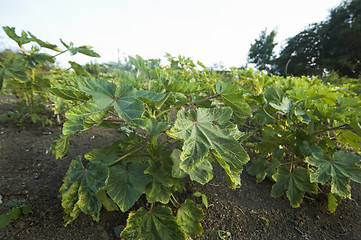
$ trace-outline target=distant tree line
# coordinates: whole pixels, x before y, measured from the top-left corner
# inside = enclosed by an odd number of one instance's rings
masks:
[[[314,23],[308,26],[307,28],[288,40],[281,50],[277,57],[274,53],[276,31],[274,30],[268,34],[267,29],[261,32],[260,36],[251,46],[248,56],[248,62],[256,65],[257,69],[271,74],[301,76],[301,75],[318,76],[323,75],[325,71],[335,71],[341,76],[346,76],[356,78],[361,77],[361,0],[345,0],[337,7],[331,10],[327,19],[319,23]]]

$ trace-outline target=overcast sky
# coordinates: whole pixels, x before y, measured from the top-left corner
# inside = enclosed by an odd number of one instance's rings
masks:
[[[235,66],[240,67],[246,63],[248,51],[252,42],[259,36],[260,32],[266,28],[270,31],[276,28],[277,32],[276,42],[281,46],[286,39],[295,35],[312,23],[326,20],[330,10],[340,4],[343,0],[204,0],[184,0],[180,1],[164,0],[27,0],[0,0],[0,25],[14,27],[20,35],[21,30],[29,31],[40,39],[60,46],[59,37],[66,42],[72,42],[76,45],[92,45],[101,56],[100,60],[87,57],[75,57],[71,58],[67,55],[59,59],[63,67],[68,60],[77,61],[82,64],[91,61],[103,62],[118,61],[118,48],[122,60],[124,56],[137,54],[145,58],[163,58],[166,51],[176,57],[180,54],[202,62],[208,66],[221,62],[227,67]],[[0,47],[17,46],[5,34],[1,28],[0,33]]]

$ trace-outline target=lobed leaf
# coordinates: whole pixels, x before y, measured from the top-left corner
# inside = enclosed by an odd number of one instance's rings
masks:
[[[180,169],[181,158],[180,160],[181,151],[178,149],[174,149],[171,155],[172,161],[173,161],[172,172],[172,176],[176,178],[182,178],[188,175],[192,181],[195,181],[203,185],[207,183],[213,179],[213,169],[212,165],[207,158],[208,156],[204,158],[201,164],[195,168],[186,172],[181,168]]]
[[[58,136],[57,140],[53,142],[52,147],[52,153],[56,155],[56,159],[62,158],[67,152],[68,151],[69,143],[69,135],[64,135],[62,134]]]
[[[127,224],[126,228],[122,231],[121,236],[122,239],[133,240],[171,240],[184,240],[185,238],[184,234],[177,223],[175,218],[172,214],[172,210],[168,207],[159,205],[148,211],[142,207],[135,212],[131,212],[127,220]]]
[[[350,179],[359,183],[361,183],[361,168],[359,165],[360,159],[356,154],[345,153],[340,151],[334,153],[331,160],[322,150],[317,147],[312,147],[310,155],[306,158],[306,162],[318,169],[311,173],[311,182],[319,183],[324,184],[331,178],[331,193],[337,195],[341,197],[351,197],[350,187],[349,183]]]
[[[148,167],[144,172],[145,174],[149,174],[152,178],[151,183],[146,187],[145,191],[147,199],[147,201],[151,203],[160,202],[164,204],[167,204],[173,191],[174,179],[172,179],[164,168],[160,168],[156,166],[153,164]]]
[[[127,164],[124,161],[120,164],[116,165],[109,168],[109,176],[106,181],[106,185],[105,189],[111,198],[119,207],[121,211],[125,212],[134,205],[134,204],[144,192],[147,184],[151,182],[152,176],[144,174],[144,170],[148,167],[148,165],[140,162],[131,162]]]
[[[201,222],[204,216],[204,214],[201,206],[200,205],[196,205],[192,200],[186,199],[185,201],[178,210],[177,213],[176,219],[178,224],[186,236],[194,239],[194,238],[198,237],[202,235],[203,229],[200,222]]]
[[[243,93],[242,93],[237,85],[230,84],[226,82],[223,82],[218,85],[220,89],[217,89],[217,92],[219,92],[224,103],[226,105],[232,108],[233,112],[233,115],[236,121],[239,125],[243,125],[248,116],[252,115],[251,109],[247,102],[244,100]]]
[[[240,186],[240,176],[244,164],[248,162],[249,158],[243,148],[233,137],[230,133],[234,132],[232,123],[225,129],[218,126],[227,123],[231,117],[232,111],[229,107],[209,109],[200,108],[195,111],[191,110],[187,112],[183,109],[178,112],[176,121],[172,129],[167,132],[171,137],[184,140],[183,149],[180,157],[181,161],[180,166],[186,173],[198,167],[204,160],[205,155],[211,150],[214,150],[217,162],[226,170],[228,178],[227,182],[230,187],[233,188]]]
[[[70,100],[79,101],[89,100],[89,97],[88,97],[82,92],[75,90],[77,89],[71,86],[66,86],[68,87],[50,88],[49,91],[50,93],[57,96],[62,98],[66,100]]]
[[[277,173],[272,177],[276,182],[272,188],[271,197],[279,197],[283,195],[284,191],[286,191],[287,198],[290,200],[291,206],[295,208],[300,206],[303,200],[303,197],[306,192],[311,193],[317,193],[318,188],[316,184],[310,182],[310,176],[308,172],[305,168],[299,167],[295,168],[291,173],[289,169],[283,166],[279,166]]]
[[[65,225],[67,225],[75,219],[79,215],[80,211],[91,216],[95,221],[99,221],[99,216],[102,204],[97,196],[97,193],[101,187],[105,187],[105,181],[108,175],[108,170],[105,165],[97,161],[89,162],[87,168],[84,167],[80,156],[72,161],[66,174],[63,180],[63,183],[60,189],[62,201],[62,205],[64,209],[66,216],[64,217]]]

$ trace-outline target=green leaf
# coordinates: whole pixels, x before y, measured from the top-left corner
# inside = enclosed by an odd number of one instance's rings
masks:
[[[282,101],[285,95],[281,88],[274,86],[275,87],[270,87],[265,90],[264,95],[264,96],[268,103],[272,102],[276,104],[278,104],[282,103]]]
[[[180,168],[181,158],[180,160],[181,151],[178,149],[174,149],[171,155],[171,156],[173,162],[172,171],[172,176],[176,178],[182,178],[188,175],[192,181],[195,181],[203,185],[207,183],[211,180],[213,179],[213,169],[212,165],[207,158],[208,157],[205,157],[200,165],[193,169],[186,172],[182,169]]]
[[[75,72],[78,76],[91,77],[91,74],[84,69],[81,65],[75,62],[71,61],[67,62],[71,65],[71,67]]]
[[[192,79],[186,79],[186,77],[181,75],[179,75],[175,72],[169,69],[164,69],[156,68],[157,77],[158,77],[166,90],[169,92],[177,92],[187,94],[199,92],[207,88],[206,84],[199,82],[189,81]]]
[[[58,136],[57,140],[53,142],[52,147],[52,153],[56,155],[56,159],[62,158],[67,152],[68,151],[69,143],[69,135],[64,135],[62,134]]]
[[[361,183],[361,168],[359,165],[360,159],[357,155],[346,153],[340,151],[333,154],[333,158],[331,159],[318,148],[312,148],[311,154],[306,158],[306,162],[318,169],[311,173],[311,182],[314,182],[324,184],[328,181],[330,177],[332,178],[331,183],[331,193],[337,195],[341,197],[351,197],[350,187],[349,183],[350,179],[359,183]]]
[[[308,124],[311,122],[311,119],[309,115],[300,108],[302,107],[297,106],[295,109],[295,114],[301,122]]]
[[[121,164],[113,166],[109,170],[109,176],[107,180],[105,189],[111,198],[119,207],[121,211],[125,212],[134,205],[134,204],[144,192],[147,184],[151,182],[152,178],[151,176],[144,174],[144,170],[148,167],[148,165],[140,162],[132,162],[127,164],[123,161]]]
[[[16,206],[14,207],[13,207],[9,213],[6,214],[10,217],[11,220],[15,220],[19,218],[22,214],[22,212],[20,208],[21,207]]]
[[[85,46],[81,46],[76,48],[78,52],[91,57],[100,57],[100,55],[92,50],[92,47],[87,45],[83,45]]]
[[[48,43],[50,42],[45,42],[39,39],[28,31],[29,36],[31,36],[31,41],[33,41],[39,44],[40,47],[42,47],[50,49],[58,52],[62,52],[62,50],[58,48],[57,47],[56,45],[52,44]]]
[[[195,192],[193,195],[196,197],[201,197],[202,201],[202,202],[207,209],[208,207],[208,202],[207,197],[206,195],[199,192]]]
[[[62,43],[65,48],[69,49],[71,47],[65,43],[61,38],[60,41]]]
[[[266,171],[267,165],[267,160],[261,157],[252,162],[252,163],[253,164],[246,168],[246,170],[250,175],[255,176],[256,176],[257,182],[258,183],[263,181],[267,175]]]
[[[168,203],[173,190],[172,188],[174,184],[174,180],[169,176],[167,171],[165,169],[157,167],[154,164],[150,166],[143,172],[152,176],[152,180],[150,184],[146,187],[145,194],[146,192],[147,201],[151,203],[160,202],[164,204]]]
[[[303,197],[306,192],[311,193],[317,193],[318,188],[316,184],[310,182],[310,177],[308,171],[304,168],[300,167],[294,168],[291,174],[289,169],[283,166],[279,167],[277,173],[272,177],[276,182],[272,188],[271,197],[279,197],[283,195],[284,191],[286,191],[287,198],[290,200],[291,206],[295,208],[300,206],[303,200]]]
[[[4,228],[8,225],[10,224],[11,220],[10,216],[7,214],[1,214],[0,217],[0,229]]]
[[[21,37],[18,36],[15,32],[15,28],[13,27],[4,26],[3,29],[8,36],[17,43],[20,47],[24,44],[31,42],[32,39],[27,36],[26,32],[22,31]]]
[[[21,211],[23,215],[28,215],[33,212],[32,211],[32,210],[30,206],[26,205],[22,205],[21,207]]]
[[[337,136],[337,140],[344,143],[349,144],[357,151],[360,151],[361,149],[359,144],[361,141],[361,136],[360,136],[353,132],[351,131],[347,130],[341,133],[341,134]]]
[[[229,178],[227,180],[228,185],[232,188],[240,186],[240,180],[239,175],[241,174],[244,164],[248,162],[249,158],[243,148],[233,137],[230,133],[234,133],[233,124],[231,124],[227,127],[221,128],[218,124],[226,126],[225,124],[230,122],[229,121],[232,111],[229,107],[209,109],[200,108],[195,111],[191,110],[187,112],[183,109],[178,112],[176,121],[172,129],[167,132],[170,137],[184,140],[183,149],[180,158],[181,160],[180,167],[187,172],[188,172],[196,168],[203,162],[204,158],[209,152],[212,149],[218,153],[216,158],[218,162],[225,170]]]
[[[103,163],[104,164],[109,165],[111,164],[117,159],[118,155],[114,152],[112,150],[113,145],[109,146],[111,147],[100,148],[94,149],[90,152],[84,155],[85,158],[90,161],[98,161]]]
[[[178,224],[187,237],[189,237],[193,238],[193,239],[202,235],[203,229],[200,222],[201,222],[204,216],[204,214],[201,206],[200,205],[196,205],[192,200],[186,199],[185,201],[178,210],[177,213],[176,219]]]
[[[350,125],[356,132],[360,137],[361,135],[361,127],[360,123],[356,121],[352,121],[350,124]]]
[[[288,97],[284,96],[281,102],[280,103],[276,103],[270,102],[269,104],[274,108],[278,110],[284,112],[282,113],[287,113],[291,112],[292,108],[293,108],[293,104],[292,103],[289,99]]]
[[[167,94],[163,93],[159,93],[143,90],[141,89],[137,91],[137,98],[144,102],[156,102],[162,100],[165,96]]]
[[[77,78],[77,85],[80,91],[82,91],[91,96],[94,102],[95,106],[99,109],[105,110],[110,107],[114,107],[118,114],[120,118],[121,118],[131,125],[140,125],[138,120],[142,115],[144,111],[144,107],[142,102],[136,98],[137,94],[137,90],[129,84],[120,84],[118,88],[115,83],[100,79]]]
[[[17,199],[10,199],[12,200],[8,201],[7,206],[11,208],[12,208],[19,205],[19,200]]]
[[[145,126],[141,127],[146,130],[147,134],[151,136],[160,136],[168,127],[168,123],[166,122],[159,122],[154,118],[148,118],[144,120]]]
[[[69,86],[65,86],[67,87],[52,88],[48,89],[50,93],[57,96],[62,98],[66,100],[70,100],[79,101],[89,100],[89,96],[88,98],[83,92],[77,91],[75,87]]]
[[[99,216],[102,204],[96,194],[100,188],[105,186],[105,181],[108,175],[108,170],[105,165],[97,161],[89,162],[87,168],[83,166],[81,157],[79,156],[74,160],[72,161],[66,174],[63,180],[63,183],[60,189],[63,207],[66,215],[64,219],[66,225],[73,221],[78,216],[81,211],[91,216],[94,220],[99,221]]]
[[[126,228],[122,231],[121,236],[122,239],[133,240],[141,240],[139,239],[148,240],[181,240],[185,239],[184,233],[180,229],[177,223],[175,218],[172,214],[172,210],[168,207],[159,205],[155,207],[149,212],[144,208],[140,208],[135,212],[131,212],[127,220],[127,224]]]
[[[232,108],[233,112],[233,115],[236,121],[239,125],[243,125],[248,116],[252,115],[251,109],[247,102],[244,100],[243,93],[242,93],[237,85],[230,84],[226,82],[222,82],[218,85],[220,89],[217,90],[221,95],[224,104]]]
[[[336,211],[338,204],[338,200],[335,195],[331,194],[333,193],[328,193],[328,209],[330,213],[334,213]]]
[[[90,128],[94,124],[98,124],[102,121],[106,114],[106,111],[99,109],[97,105],[92,101],[88,101],[88,102],[78,105],[67,111],[65,115],[68,121],[64,123],[62,131],[63,135],[68,135],[84,131]]]

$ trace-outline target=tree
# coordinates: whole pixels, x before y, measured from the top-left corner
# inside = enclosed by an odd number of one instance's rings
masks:
[[[331,71],[335,71],[341,76],[355,77],[356,78],[361,76],[361,0],[346,0],[339,6],[332,10],[327,20],[319,23],[312,24],[307,28],[295,36],[287,40],[287,44],[280,53],[279,57],[275,59],[273,72],[282,75],[293,75],[297,76],[306,75],[322,75],[324,70]]]
[[[326,69],[336,71],[340,76],[361,77],[361,0],[356,0],[348,1],[350,0],[342,2],[341,5],[332,10],[328,19],[322,27],[321,35],[323,43],[322,64]]]
[[[320,29],[322,28],[322,24],[313,23],[306,29],[295,36],[287,40],[287,45],[281,50],[279,58],[274,59],[273,72],[279,75],[293,75],[297,76],[306,75],[321,75],[323,71],[321,64],[322,42],[320,36]]]
[[[263,70],[269,73],[271,72],[271,67],[273,63],[274,57],[275,59],[274,52],[274,48],[277,44],[278,43],[274,43],[274,40],[276,35],[276,31],[272,30],[268,35],[267,33],[267,29],[263,30],[257,40],[256,38],[254,44],[251,44],[251,47],[248,54],[248,63],[253,63],[256,65],[257,69],[263,71]]]

